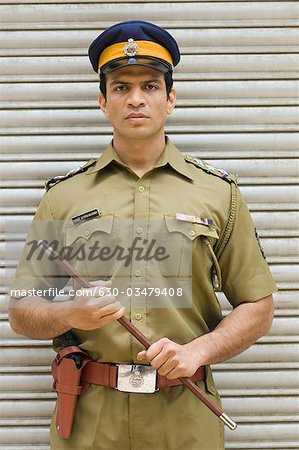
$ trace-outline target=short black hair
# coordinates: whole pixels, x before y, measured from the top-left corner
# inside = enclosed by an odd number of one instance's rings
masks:
[[[165,83],[166,87],[167,98],[169,98],[169,94],[173,86],[173,82],[172,71],[170,70],[164,74],[165,79]],[[100,90],[106,100],[107,93],[106,84],[106,79],[105,74],[101,74],[100,77],[100,84],[99,86]]]

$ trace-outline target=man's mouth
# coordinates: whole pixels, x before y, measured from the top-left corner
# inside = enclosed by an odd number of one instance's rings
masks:
[[[144,115],[146,114],[140,113],[131,113],[125,118],[128,120],[141,120],[148,119],[148,116]]]

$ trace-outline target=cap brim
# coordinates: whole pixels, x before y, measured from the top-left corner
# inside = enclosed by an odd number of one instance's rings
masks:
[[[167,73],[173,69],[171,65],[165,61],[161,60],[157,58],[145,57],[130,57],[132,58],[124,57],[126,58],[121,58],[113,60],[106,64],[100,69],[99,73],[106,74],[113,72],[124,67],[135,66],[135,65],[149,67],[159,71],[163,73]]]

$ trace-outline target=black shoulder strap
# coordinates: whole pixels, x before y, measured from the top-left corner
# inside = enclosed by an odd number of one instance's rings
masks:
[[[213,166],[205,161],[191,155],[186,155],[185,157],[185,161],[192,164],[201,169],[207,173],[218,177],[230,183],[234,183],[237,184],[237,176],[233,174],[226,171],[227,170],[217,168]]]
[[[90,166],[96,162],[96,161],[97,160],[94,159],[90,160],[82,166],[80,166],[74,169],[70,170],[67,174],[63,175],[56,176],[48,180],[45,184],[45,188],[47,191],[60,182],[72,177],[78,174],[86,171]]]

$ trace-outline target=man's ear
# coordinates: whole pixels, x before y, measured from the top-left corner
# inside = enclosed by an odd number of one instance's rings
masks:
[[[109,117],[107,101],[103,94],[100,91],[98,98],[98,100],[100,108],[103,112],[106,117]]]
[[[167,114],[170,115],[172,113],[176,103],[176,90],[173,88],[172,88],[169,93],[168,99],[167,102]]]

